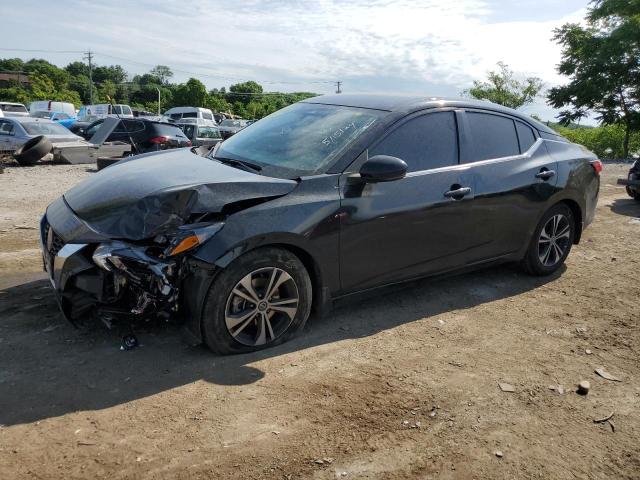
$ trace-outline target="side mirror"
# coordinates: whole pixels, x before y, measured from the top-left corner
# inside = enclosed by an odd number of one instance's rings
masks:
[[[375,155],[367,160],[362,166],[359,173],[362,179],[367,182],[384,182],[402,179],[406,176],[408,166],[404,161],[399,158],[385,155]]]

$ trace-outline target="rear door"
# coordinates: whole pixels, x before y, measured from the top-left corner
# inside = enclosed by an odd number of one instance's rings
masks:
[[[458,145],[456,113],[451,110],[416,114],[396,125],[378,142],[368,149],[368,157],[376,155],[389,155],[403,159],[409,166],[406,177],[396,181],[364,184],[346,174],[341,177],[341,282],[343,291],[347,293],[448,269],[464,264],[468,251],[475,243],[474,236],[464,229],[472,222],[473,182],[467,168],[458,165]],[[467,189],[466,194],[456,197],[446,196],[447,191]]]
[[[549,156],[545,146],[533,129],[523,121],[495,112],[467,109],[464,113],[462,122],[461,162],[469,165],[474,178],[475,188],[474,211],[477,227],[476,236],[483,242],[483,246],[476,250],[474,262],[498,257],[518,251],[526,244],[548,198],[555,192],[557,165]]]

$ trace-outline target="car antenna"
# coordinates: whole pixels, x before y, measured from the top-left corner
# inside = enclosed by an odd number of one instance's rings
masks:
[[[132,145],[136,150],[139,154],[139,150],[137,145],[131,136],[125,123],[122,119],[117,111],[113,102],[113,99],[108,95],[107,94],[107,98],[109,102],[112,107],[112,111],[115,112],[116,115],[123,127]]]

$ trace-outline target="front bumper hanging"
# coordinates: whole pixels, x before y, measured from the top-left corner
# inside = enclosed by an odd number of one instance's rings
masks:
[[[146,253],[147,247],[118,241],[95,244],[79,243],[65,243],[64,239],[54,231],[44,216],[41,223],[41,240],[44,268],[48,275],[63,315],[76,326],[96,317],[109,325],[125,320],[131,323],[156,318],[167,318],[178,312],[180,291],[179,286],[186,270],[185,263],[182,259],[158,259]]]

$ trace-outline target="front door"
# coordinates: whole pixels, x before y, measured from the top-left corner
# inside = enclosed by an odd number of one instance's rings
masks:
[[[458,166],[458,141],[456,113],[452,111],[439,111],[413,116],[396,126],[368,150],[368,155],[391,155],[402,159],[409,165],[406,178],[397,181],[364,184],[345,174],[341,179],[341,283],[343,294],[454,268],[465,263],[468,253],[474,246],[472,208],[474,193],[473,178],[467,166]]]

